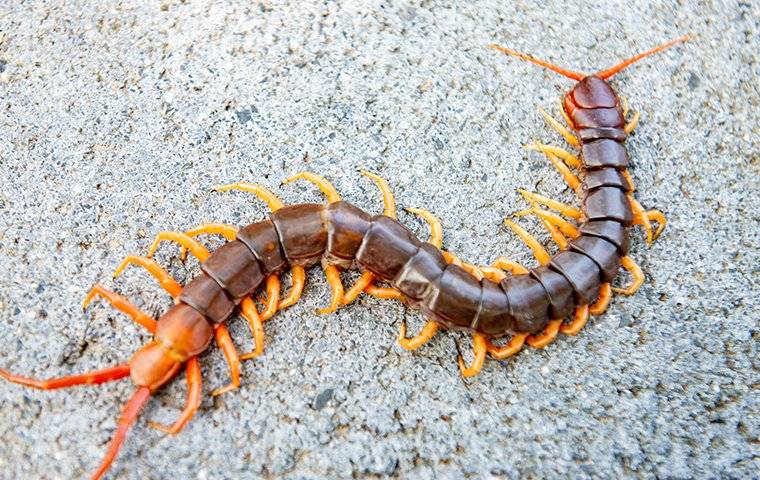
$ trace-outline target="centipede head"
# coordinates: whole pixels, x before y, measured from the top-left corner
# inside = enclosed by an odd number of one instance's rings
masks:
[[[647,57],[660,52],[673,46],[690,40],[690,36],[686,35],[678,38],[626,59],[612,67],[592,74],[585,74],[565,69],[551,63],[517,51],[494,44],[489,47],[506,54],[536,64],[560,74],[577,82],[573,89],[565,95],[563,104],[566,113],[572,119],[572,112],[578,108],[611,108],[618,105],[617,95],[607,81],[613,76],[634,63]]]

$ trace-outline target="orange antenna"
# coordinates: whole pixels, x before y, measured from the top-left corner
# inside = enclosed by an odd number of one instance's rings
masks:
[[[506,48],[492,43],[489,47],[508,55],[514,56],[526,61],[542,66],[573,80],[580,81],[586,76],[580,73],[564,69],[546,61],[541,60],[529,55]]]
[[[634,63],[644,58],[660,52],[675,45],[685,42],[691,39],[690,35],[686,35],[658,46],[642,53],[640,53],[606,70],[599,72],[595,75],[603,79],[607,79]]]

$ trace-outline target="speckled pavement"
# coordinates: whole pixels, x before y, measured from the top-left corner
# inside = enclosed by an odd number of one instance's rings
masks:
[[[529,250],[501,226],[504,218],[526,207],[515,189],[524,188],[576,202],[546,159],[521,147],[535,139],[563,145],[536,112],[539,106],[558,114],[558,98],[573,85],[567,79],[486,48],[493,40],[586,73],[606,68],[625,57],[687,32],[696,40],[632,67],[613,78],[613,85],[641,115],[640,126],[628,142],[639,201],[666,213],[670,223],[659,242],[647,249],[640,230],[632,231],[632,254],[646,273],[646,283],[634,297],[615,297],[607,314],[593,318],[578,337],[563,337],[543,350],[528,349],[504,362],[489,360],[478,378],[462,380],[456,366],[457,345],[469,359],[471,345],[465,334],[444,332],[414,354],[394,343],[402,319],[418,330],[424,320],[400,304],[366,297],[330,316],[314,313],[330,299],[323,273],[312,269],[303,301],[267,322],[265,355],[244,364],[242,388],[214,399],[206,394],[229,380],[222,354],[215,348],[202,358],[205,397],[199,413],[181,434],[172,438],[147,427],[146,420],[173,421],[184,402],[185,386],[181,378],[155,396],[131,433],[108,478],[139,479],[500,478],[758,478],[760,419],[758,344],[760,177],[758,60],[760,7],[753,2],[583,2],[467,2],[467,6],[394,2],[208,4],[196,2],[0,3],[0,367],[41,377],[80,372],[125,361],[149,337],[124,316],[98,301],[83,314],[80,301],[95,281],[114,287],[157,316],[172,303],[147,274],[133,267],[114,282],[110,275],[124,256],[145,251],[158,231],[187,229],[207,220],[243,225],[264,217],[265,206],[250,195],[211,192],[212,185],[241,180],[263,183],[291,203],[320,199],[316,189],[304,183],[280,186],[281,179],[305,169],[330,178],[345,198],[374,213],[382,210],[379,192],[358,170],[365,168],[389,179],[401,207],[426,207],[443,221],[444,246],[472,263],[487,263],[501,254],[534,266]],[[102,386],[43,393],[0,382],[0,478],[86,478],[101,461],[121,409],[134,387],[127,380]],[[182,282],[198,271],[197,261],[180,262],[176,248],[165,244],[156,256]],[[247,325],[235,318],[230,327],[241,352],[252,348]],[[428,236],[424,222],[404,212],[399,218],[422,237]],[[537,221],[521,217],[519,223],[548,243]]]

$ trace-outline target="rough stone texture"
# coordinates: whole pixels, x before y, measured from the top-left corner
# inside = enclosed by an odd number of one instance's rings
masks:
[[[149,336],[100,301],[83,314],[78,304],[94,281],[112,285],[156,315],[171,303],[146,273],[133,269],[112,283],[110,274],[126,254],[144,251],[158,231],[185,229],[207,220],[243,224],[263,217],[263,204],[242,193],[211,193],[212,185],[239,180],[262,182],[291,203],[320,198],[309,184],[280,187],[280,180],[305,168],[329,177],[346,198],[375,213],[381,210],[378,191],[357,172],[363,167],[387,177],[401,206],[426,207],[443,220],[446,246],[470,262],[486,263],[501,254],[534,265],[525,246],[500,226],[504,217],[526,206],[514,189],[524,188],[575,201],[546,159],[521,147],[533,139],[562,144],[536,113],[539,106],[557,113],[557,99],[572,85],[569,80],[485,48],[493,40],[579,70],[604,69],[624,57],[688,31],[698,39],[626,70],[612,82],[643,117],[629,144],[638,197],[645,206],[662,208],[671,224],[651,250],[636,231],[631,252],[648,279],[635,297],[614,299],[607,314],[593,319],[577,338],[563,337],[542,351],[529,349],[505,362],[488,360],[481,376],[464,382],[456,368],[456,343],[469,359],[469,339],[447,331],[413,354],[394,344],[401,320],[418,329],[423,320],[400,304],[368,298],[327,317],[314,314],[330,297],[321,272],[312,270],[304,300],[268,323],[265,356],[245,363],[243,388],[214,399],[206,395],[199,415],[174,439],[146,427],[145,419],[174,420],[185,399],[183,380],[158,393],[134,428],[112,471],[112,478],[336,478],[396,476],[410,478],[556,477],[757,477],[758,439],[759,176],[758,4],[751,2],[591,2],[571,9],[569,3],[516,1],[406,7],[401,2],[346,5],[262,2],[248,7],[183,1],[132,7],[129,2],[2,3],[0,18],[0,366],[39,377],[78,372],[123,361]],[[101,460],[121,406],[134,387],[126,382],[43,393],[0,382],[0,475],[4,478],[68,478],[86,476]],[[204,393],[228,381],[222,354],[215,348],[203,358]],[[163,245],[158,257],[183,282],[197,270],[197,262],[180,263],[175,246]],[[242,351],[251,348],[248,329],[238,318],[231,329]],[[423,236],[428,234],[422,222],[403,212],[400,218]],[[537,221],[525,218],[519,223],[549,242]]]

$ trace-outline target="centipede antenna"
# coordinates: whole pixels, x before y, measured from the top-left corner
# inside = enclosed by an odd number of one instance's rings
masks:
[[[642,59],[660,52],[678,44],[686,42],[690,40],[692,36],[686,35],[673,40],[672,40],[663,44],[646,51],[633,56],[606,70],[596,73],[597,76],[603,79],[607,79],[634,63]]]
[[[559,67],[551,63],[523,53],[495,44],[491,44],[489,47],[510,56],[514,56],[523,60],[542,66],[568,78],[578,81],[582,80],[586,75]]]
[[[135,421],[138,415],[149,399],[151,394],[150,389],[146,387],[141,387],[136,391],[128,402],[119,420],[117,430],[112,440],[108,450],[101,464],[96,472],[92,475],[91,480],[98,480],[106,473],[119,451],[125,439],[129,429]]]

